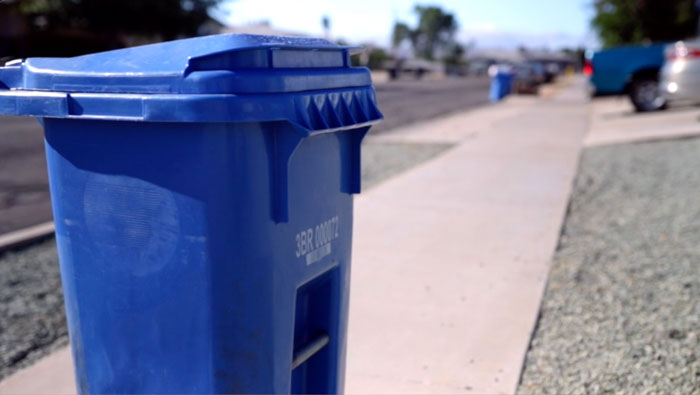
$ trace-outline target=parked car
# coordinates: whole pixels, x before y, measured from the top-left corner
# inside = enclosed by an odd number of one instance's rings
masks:
[[[395,60],[388,60],[383,63],[383,68],[389,72],[389,76],[392,81],[399,78],[403,75],[413,75],[414,79],[419,79],[428,73],[437,73],[445,71],[443,65],[437,62],[429,61],[421,59],[399,59]]]
[[[486,60],[476,59],[478,60],[473,60],[469,62],[468,69],[468,73],[471,75],[480,76],[484,76],[488,75],[488,68],[497,62],[490,60]]]
[[[537,94],[539,86],[542,81],[542,77],[538,73],[534,65],[527,63],[523,63],[515,66],[514,71],[514,91],[519,94]]]
[[[528,61],[524,63],[533,70],[534,78],[538,85],[547,82],[547,79],[545,67],[541,62],[533,61]]]
[[[559,65],[555,62],[547,61],[539,61],[538,63],[540,64],[543,70],[544,76],[544,83],[552,83],[555,79],[561,72]]]
[[[590,76],[590,82],[594,90],[594,95],[628,94],[631,101],[637,111],[653,111],[665,108],[666,101],[659,88],[659,73],[664,63],[664,52],[666,44],[658,43],[649,45],[640,45],[617,47],[598,51],[587,57],[583,72]]]
[[[667,47],[666,52],[666,62],[661,71],[661,90],[664,97],[667,101],[677,101],[681,100],[695,102],[700,102],[700,38],[688,41],[681,41]]]

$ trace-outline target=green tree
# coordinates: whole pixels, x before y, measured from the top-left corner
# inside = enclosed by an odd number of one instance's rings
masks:
[[[645,41],[670,41],[688,38],[696,34],[697,12],[695,8],[695,0],[594,0],[595,15],[592,21],[592,25],[597,31],[604,46],[612,46],[639,43]]]
[[[20,16],[23,28],[21,37],[13,37],[7,42],[0,41],[0,55],[29,56],[66,56],[120,47],[129,44],[127,40],[137,38],[132,42],[144,42],[174,39],[199,35],[199,28],[206,22],[212,21],[207,12],[222,0],[163,0],[153,1],[131,0],[5,0],[0,2],[0,14]],[[12,45],[21,41],[21,45]]]
[[[466,51],[464,47],[458,43],[454,43],[447,51],[446,55],[441,59],[445,64],[452,65],[464,65],[465,63],[464,56]]]
[[[455,39],[454,37],[458,27],[458,23],[454,15],[437,6],[428,6],[416,5],[413,10],[418,16],[418,25],[414,28],[409,27],[406,23],[401,22],[397,22],[394,27],[392,35],[392,43],[395,48],[408,40],[411,44],[416,56],[422,58],[430,60],[434,60],[439,52],[443,57],[454,51],[455,45]]]
[[[380,48],[376,48],[368,47],[363,52],[359,54],[355,54],[351,56],[351,62],[353,66],[363,66],[367,67],[372,70],[379,69],[383,69],[385,62],[389,60],[393,59],[384,49]]]

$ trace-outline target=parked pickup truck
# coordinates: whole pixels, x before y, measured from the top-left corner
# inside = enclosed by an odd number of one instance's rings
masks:
[[[618,47],[597,51],[586,57],[586,63],[584,67],[584,73],[590,76],[590,81],[594,90],[594,95],[628,94],[632,103],[637,111],[653,111],[665,108],[666,102],[659,89],[659,74],[664,62],[664,49],[667,44],[650,44]]]

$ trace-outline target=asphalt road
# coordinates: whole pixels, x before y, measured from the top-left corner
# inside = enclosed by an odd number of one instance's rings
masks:
[[[13,117],[0,117],[0,234],[52,220],[41,127],[35,119]],[[453,78],[441,80],[419,80],[405,79],[376,86],[379,105],[385,117],[384,121],[372,129],[372,133],[380,133],[399,126],[453,112],[476,107],[487,103],[489,81],[485,78]]]
[[[433,118],[447,113],[459,111],[484,105],[488,103],[489,78],[483,77],[470,77],[468,78],[448,78],[440,80],[419,80],[405,79],[377,85],[376,90],[379,107],[385,117],[383,121],[372,129],[372,133],[378,133],[417,121]]]

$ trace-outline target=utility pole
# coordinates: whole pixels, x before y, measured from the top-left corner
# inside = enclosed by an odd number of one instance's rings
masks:
[[[328,15],[324,15],[321,20],[325,38],[326,40],[330,40],[330,33],[331,23],[330,18]]]
[[[696,32],[696,36],[700,36],[700,0],[695,0],[695,10],[698,16]]]

